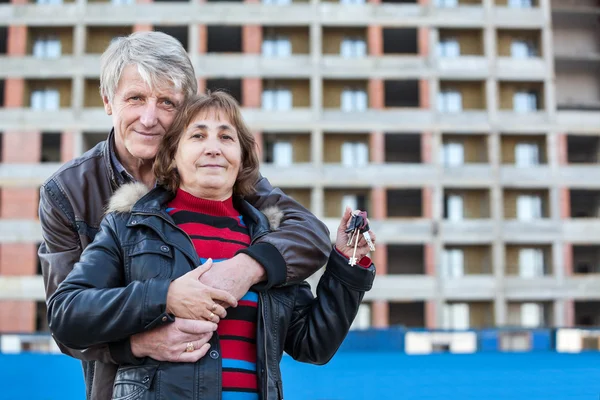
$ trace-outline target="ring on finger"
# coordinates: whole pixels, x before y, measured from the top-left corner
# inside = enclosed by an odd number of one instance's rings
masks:
[[[190,343],[187,343],[185,351],[188,352],[193,352],[195,349],[194,344],[192,342],[188,342]]]
[[[215,315],[213,312],[211,312],[209,318],[209,320],[212,320]]]
[[[212,312],[216,311],[217,307],[217,304],[215,303],[214,302],[211,308],[211,311],[214,311]]]

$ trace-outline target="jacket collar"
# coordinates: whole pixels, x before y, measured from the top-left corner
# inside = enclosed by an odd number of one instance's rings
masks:
[[[103,159],[105,165],[106,171],[110,181],[113,191],[114,191],[120,186],[120,182],[117,181],[116,172],[112,162],[112,156],[113,146],[110,144],[114,142],[114,129],[111,130],[104,144],[102,151]]]

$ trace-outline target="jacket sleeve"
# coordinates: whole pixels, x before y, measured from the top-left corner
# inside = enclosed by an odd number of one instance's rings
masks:
[[[38,256],[40,260],[47,301],[56,290],[59,284],[64,280],[80,257],[82,252],[82,247],[73,221],[74,217],[68,218],[66,206],[59,201],[60,192],[54,181],[50,181],[40,188],[39,216],[42,230],[43,241],[38,251]],[[129,338],[120,342],[89,347],[85,349],[77,350],[67,347],[54,338],[62,353],[84,361],[97,361],[116,364],[135,363],[136,359],[131,352]]]
[[[48,301],[48,316],[50,329],[58,341],[72,348],[79,349],[104,343],[116,342],[174,319],[166,313],[166,302],[170,279],[151,279],[144,281],[134,281],[125,286],[123,255],[117,237],[113,215],[109,214],[102,222],[93,243],[86,247],[79,261]]]
[[[294,309],[285,341],[284,350],[296,360],[316,364],[325,364],[331,359],[345,338],[356,315],[365,292],[371,289],[375,275],[375,267],[372,263],[367,269],[359,266],[352,267],[348,265],[347,260],[334,250],[331,255],[324,274],[319,281],[317,288],[317,297],[314,298],[308,285],[300,285],[296,296]]]
[[[256,193],[245,198],[257,209],[263,209],[274,206],[284,213],[279,228],[259,239],[255,245],[251,246],[244,252],[256,259],[266,269],[268,282],[266,288],[285,284],[300,283],[327,263],[331,245],[329,231],[324,223],[319,220],[309,211],[278,188],[273,188],[267,179],[261,176],[256,185]],[[285,268],[285,275],[281,270]]]

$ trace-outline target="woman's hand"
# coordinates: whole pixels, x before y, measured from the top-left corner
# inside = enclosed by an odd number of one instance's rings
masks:
[[[208,286],[200,282],[200,277],[212,267],[213,263],[210,258],[205,263],[177,279],[172,282],[169,287],[167,297],[167,312],[172,314],[180,318],[211,321],[217,323],[226,316],[226,309],[220,304],[226,304],[232,307],[237,307],[237,301],[234,296],[223,290],[216,289]]]
[[[370,250],[368,245],[361,232],[359,234],[359,238],[356,250],[356,255],[354,255],[354,246],[356,238],[355,236],[351,246],[348,246],[348,240],[352,232],[346,233],[345,231],[351,223],[352,211],[350,207],[346,207],[346,208],[337,231],[337,235],[335,245],[338,251],[348,258],[355,257],[358,261],[368,254]],[[376,241],[376,235],[369,229],[369,234],[373,243]]]

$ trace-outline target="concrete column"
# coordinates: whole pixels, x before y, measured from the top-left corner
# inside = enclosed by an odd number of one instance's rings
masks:
[[[539,6],[543,13],[543,19],[544,25],[542,29],[542,54],[546,67],[546,76],[544,80],[544,103],[546,111],[549,115],[550,119],[554,120],[556,116],[556,95],[555,84],[554,61],[553,41],[552,34],[552,21],[551,4],[550,0],[539,0]]]
[[[311,132],[311,162],[313,166],[318,167],[322,166],[323,162],[323,146],[324,138],[323,131],[319,129],[316,129]]]
[[[311,211],[317,218],[322,219],[325,217],[324,212],[324,190],[322,186],[313,186],[311,193]]]
[[[315,120],[319,118],[323,107],[323,79],[319,72],[319,66],[321,62],[322,44],[322,26],[318,23],[312,23],[309,30],[310,48],[310,53],[312,65],[312,71],[310,81],[310,103],[313,115]]]
[[[422,217],[428,219],[433,218],[433,188],[427,186],[422,188]]]
[[[421,143],[421,163],[427,164],[434,163],[435,158],[433,152],[433,142],[434,138],[432,132],[424,132],[420,135]]]
[[[372,188],[371,193],[371,198],[370,213],[373,219],[383,220],[387,218],[387,193],[386,188],[377,186]]]
[[[74,158],[75,154],[75,138],[76,132],[63,132],[61,135],[61,142],[60,146],[61,152],[61,162],[63,163],[68,161]]]

